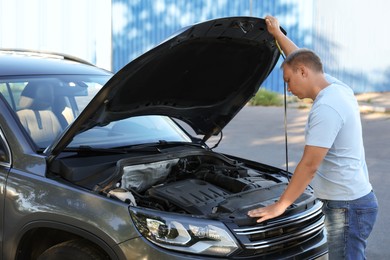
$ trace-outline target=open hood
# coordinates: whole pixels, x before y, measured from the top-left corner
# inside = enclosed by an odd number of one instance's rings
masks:
[[[52,146],[44,152],[56,156],[72,139],[75,135],[97,125],[104,125],[112,121],[134,116],[155,114],[168,116],[179,119],[189,124],[197,134],[203,134],[205,140],[221,131],[257,91],[262,83],[273,69],[279,58],[279,52],[275,44],[274,38],[268,33],[264,19],[251,17],[227,17],[204,22],[188,27],[131,62],[114,75],[88,105],[73,123]]]

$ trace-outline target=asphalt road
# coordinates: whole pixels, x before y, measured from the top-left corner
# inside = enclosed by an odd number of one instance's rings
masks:
[[[215,150],[229,154],[243,157],[285,169],[286,165],[284,123],[284,109],[280,107],[253,107],[247,106],[241,111],[223,131],[223,139],[219,145]],[[374,260],[390,259],[390,236],[388,232],[390,221],[390,157],[390,114],[378,113],[373,113],[369,114],[362,114],[362,122],[367,164],[370,172],[370,179],[379,201],[380,209],[377,222],[371,235],[368,242],[367,257]],[[290,171],[294,170],[303,152],[304,140],[304,128],[308,112],[308,109],[288,108],[287,113],[288,153],[289,160],[288,167]],[[213,137],[209,142],[210,147],[216,139]]]

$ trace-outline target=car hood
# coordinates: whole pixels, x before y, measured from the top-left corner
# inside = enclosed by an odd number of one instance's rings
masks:
[[[104,125],[113,121],[135,116],[152,114],[165,115],[182,120],[191,126],[197,134],[203,134],[206,141],[211,135],[218,134],[240,110],[257,91],[262,83],[273,69],[279,58],[279,52],[273,37],[268,33],[264,19],[251,17],[228,17],[204,22],[187,27],[154,48],[129,63],[113,76],[76,119],[62,134],[53,145],[47,148],[45,152],[55,156],[79,133],[98,125]]]

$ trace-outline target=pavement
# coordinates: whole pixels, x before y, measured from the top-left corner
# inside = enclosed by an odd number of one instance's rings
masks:
[[[362,113],[390,113],[390,92],[373,92],[371,93],[366,93],[356,94],[356,97],[359,103],[360,109]],[[296,102],[292,102],[288,104],[289,107],[294,108],[305,108],[311,106],[311,100],[297,100]]]
[[[360,110],[363,112],[373,112],[386,113],[390,113],[390,92],[375,92],[373,93],[365,93],[356,95],[358,101],[360,106]]]

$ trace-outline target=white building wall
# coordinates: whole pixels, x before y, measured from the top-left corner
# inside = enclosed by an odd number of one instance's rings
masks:
[[[390,90],[390,35],[388,32],[388,26],[390,23],[390,1],[385,0],[315,0],[313,27],[313,31],[318,35],[325,37],[331,43],[331,47],[323,45],[321,41],[317,41],[314,47],[321,55],[324,60],[325,65],[331,70],[343,75],[350,75],[349,83],[355,85],[363,92]]]
[[[111,56],[111,0],[0,0],[0,48],[9,48],[30,49],[63,53],[75,56],[83,59],[95,64],[100,67],[111,70],[112,66]]]
[[[140,43],[140,36],[134,37],[135,28],[154,45],[162,39],[161,35],[176,28],[206,19],[230,15],[246,15],[263,16],[270,13],[278,16],[282,26],[288,27],[288,36],[300,41],[300,46],[312,47],[322,57],[326,69],[348,83],[358,92],[383,91],[390,91],[390,36],[387,32],[387,28],[390,23],[390,1],[385,0],[217,0],[194,1],[190,0],[128,0],[123,2],[116,0],[0,0],[0,48],[12,48],[33,49],[64,53],[79,57],[106,69],[119,68],[153,45]],[[280,74],[270,76],[269,82],[276,86],[283,85],[279,82]],[[177,9],[177,19],[171,13]],[[284,4],[291,5],[291,8],[282,8]],[[201,5],[194,10],[195,2]],[[160,15],[166,23],[160,22]],[[298,26],[289,27],[297,22]],[[194,13],[203,15],[194,17]],[[118,51],[118,46],[124,48]]]

